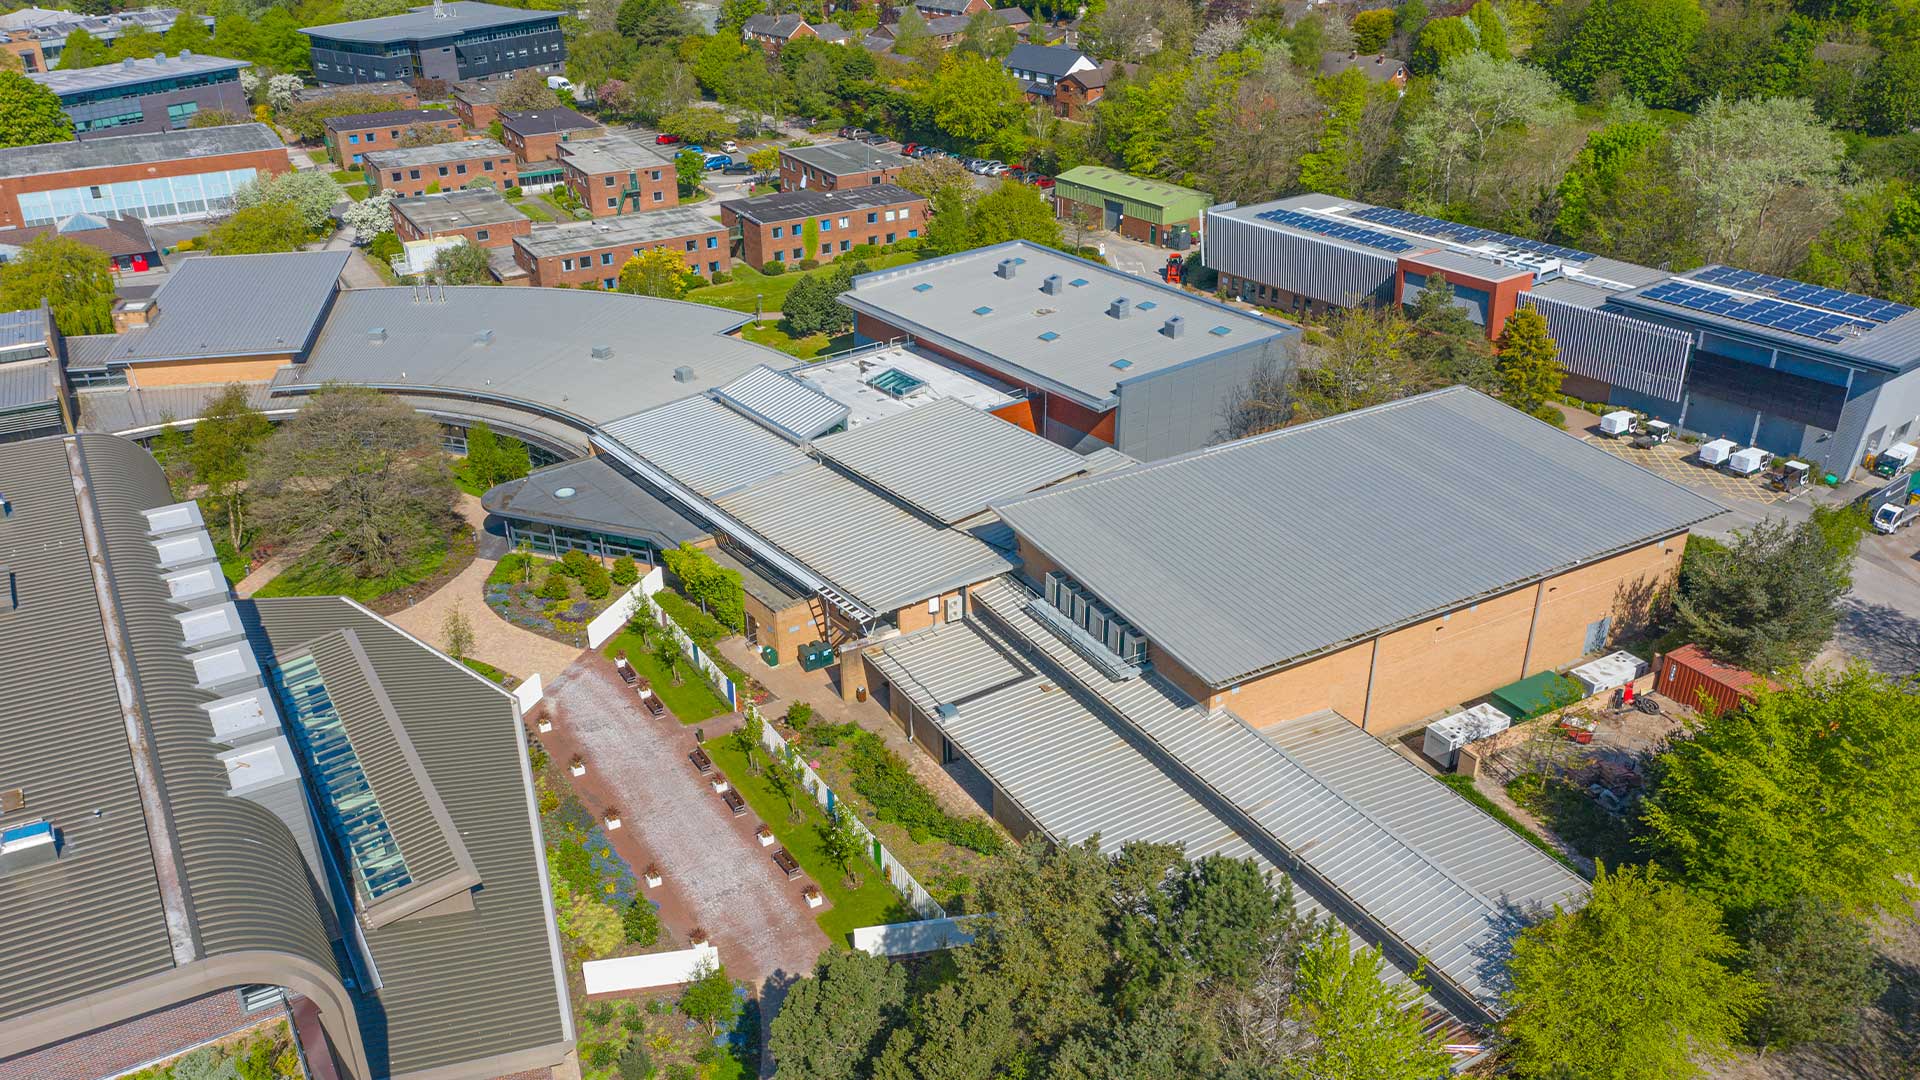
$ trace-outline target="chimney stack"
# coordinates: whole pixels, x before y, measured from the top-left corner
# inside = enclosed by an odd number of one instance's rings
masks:
[[[1017,264],[1013,258],[1000,260],[994,274],[1002,278],[1011,280],[1016,276]]]
[[[1110,304],[1106,314],[1116,319],[1126,319],[1130,317],[1131,311],[1131,305],[1128,299],[1122,297],[1114,299]]]

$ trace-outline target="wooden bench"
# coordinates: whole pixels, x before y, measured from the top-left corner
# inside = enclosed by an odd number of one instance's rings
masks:
[[[713,764],[708,754],[701,747],[696,747],[689,756],[690,759],[700,773],[705,774],[711,772],[713,768]]]
[[[630,665],[622,651],[615,657],[616,669],[623,682],[630,687],[635,687],[639,680],[638,674]]]
[[[801,868],[797,861],[785,847],[781,847],[772,852],[772,857],[778,869],[790,880],[801,875]]]
[[[641,703],[651,716],[657,719],[665,716],[666,710],[658,695],[654,693],[648,680],[637,677],[636,689]]]
[[[743,815],[747,809],[747,804],[737,790],[729,789],[721,794],[723,802],[734,816]]]

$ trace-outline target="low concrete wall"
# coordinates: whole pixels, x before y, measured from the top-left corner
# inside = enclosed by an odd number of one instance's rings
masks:
[[[983,916],[972,915],[952,918],[935,918],[906,923],[888,924],[857,928],[851,932],[852,948],[877,956],[910,956],[948,949],[971,943],[974,935],[965,927],[968,923]]]
[[[612,993],[683,984],[691,980],[703,965],[719,967],[719,954],[712,944],[702,944],[686,950],[584,962],[581,967],[587,995]]]
[[[655,565],[638,582],[605,610],[589,622],[586,629],[589,648],[596,648],[615,635],[629,623],[645,597],[650,596],[664,586],[663,570]]]

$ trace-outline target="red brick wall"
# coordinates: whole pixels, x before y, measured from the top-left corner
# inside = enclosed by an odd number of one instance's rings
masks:
[[[563,141],[578,141],[602,137],[605,129],[591,128],[559,132],[532,133],[523,136],[509,127],[504,129],[505,145],[513,151],[518,162],[522,165],[557,160],[560,146]]]
[[[463,189],[475,179],[485,178],[493,182],[498,189],[517,185],[517,170],[512,157],[476,157],[419,166],[391,167],[366,170],[373,190],[391,190],[401,197],[412,198],[425,194],[428,186],[437,184],[440,192]]]
[[[404,242],[409,241],[445,237],[460,236],[482,247],[505,247],[511,245],[513,238],[530,234],[532,222],[524,219],[471,227],[425,231],[417,229],[395,210],[393,214],[394,228],[397,237]],[[484,240],[476,234],[484,230],[488,234]]]
[[[819,243],[830,245],[829,252],[805,251],[803,238],[805,216],[775,223],[759,223],[739,220],[733,211],[722,208],[722,222],[730,227],[737,221],[742,225],[742,260],[755,268],[775,259],[776,251],[785,255],[784,262],[794,263],[808,257],[827,263],[845,254],[858,258],[864,248],[906,240],[915,231],[924,232],[926,225],[926,202],[922,198],[907,202],[850,210],[832,215],[835,228],[821,233]],[[885,219],[889,212],[896,214],[893,222]],[[772,236],[776,226],[782,231],[779,237]],[[850,244],[846,251],[841,250],[842,240]],[[792,252],[802,248],[803,254],[796,257]],[[844,228],[839,224],[842,217],[848,221]],[[875,216],[873,223],[867,220],[869,214]]]
[[[535,259],[521,246],[514,246],[515,261],[528,272],[531,284],[536,286],[581,285],[602,287],[606,278],[617,278],[626,261],[634,256],[633,244],[590,248],[568,256],[548,256]],[[721,228],[711,232],[678,237],[642,246],[642,249],[666,249],[680,254],[697,273],[708,275],[708,263],[717,261],[722,272],[730,271],[732,265],[728,253],[726,232]],[[715,247],[707,248],[708,236],[717,238]],[[690,241],[696,246],[689,252],[685,245]],[[566,269],[567,259],[572,259],[573,269]],[[609,262],[602,262],[602,255],[612,256]]]
[[[281,1021],[286,1014],[277,1006],[248,1014],[242,1010],[237,992],[229,989],[0,1062],[0,1080],[96,1080],[100,1077],[114,1076],[150,1062],[162,1059],[249,1028]]]
[[[674,169],[664,164],[656,168],[594,173],[586,173],[570,163],[565,167],[564,183],[595,217],[616,216],[620,214],[678,207],[677,182]],[[638,207],[621,201],[631,172],[637,180],[641,198]],[[614,200],[614,205],[608,206],[609,199]]]
[[[85,169],[0,179],[0,228],[23,225],[17,197],[22,193],[199,174],[214,171],[253,168],[263,173],[277,174],[289,171],[290,165],[285,149],[269,149],[204,158],[180,159],[153,163]]]
[[[400,141],[412,124],[383,124],[364,127],[334,130],[329,134],[330,143],[336,159],[343,168],[351,166],[354,155],[399,148]],[[458,117],[449,114],[445,120],[415,121],[452,132],[457,136],[464,132]],[[359,136],[359,143],[354,143],[349,136]]]
[[[467,101],[457,95],[453,99],[454,110],[468,129],[474,131],[483,131],[489,128],[493,121],[498,118],[500,110],[496,103],[486,102],[475,103]]]
[[[783,192],[803,189],[812,190],[831,191],[895,183],[903,169],[895,168],[843,174],[836,176],[825,173],[814,167],[805,165],[783,153],[780,159],[779,173]]]

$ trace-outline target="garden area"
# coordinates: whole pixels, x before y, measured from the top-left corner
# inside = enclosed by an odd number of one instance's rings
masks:
[[[731,711],[731,707],[708,682],[669,634],[652,623],[650,615],[643,609],[626,628],[606,643],[602,650],[609,659],[623,654],[640,676],[647,679],[667,709],[683,724],[699,723]]]
[[[730,282],[689,290],[682,299],[745,312],[756,311],[756,301],[762,314],[780,311],[788,294],[801,282],[811,277],[830,275],[833,271],[833,264],[807,270],[796,270],[772,274],[740,262],[733,269]],[[880,270],[907,264],[919,258],[915,251],[893,251],[887,253],[861,257],[870,270]]]
[[[463,525],[450,532],[442,541],[422,548],[407,561],[388,572],[370,577],[358,575],[351,567],[340,564],[324,551],[309,550],[252,594],[255,598],[343,595],[385,614],[404,606],[409,597],[427,596],[464,569],[475,555],[475,538],[471,529]]]
[[[126,1075],[120,1080],[303,1080],[307,1075],[293,1042],[289,1024],[281,1020],[203,1046],[163,1064],[148,1067]]]
[[[631,867],[614,851],[605,828],[573,793],[562,770],[536,742],[530,750],[558,926],[567,956],[566,971],[574,1007],[583,1080],[730,1080],[758,1075],[759,1017],[743,986],[734,985],[721,967],[706,971],[678,990],[618,1001],[588,1001],[580,968],[583,961],[684,949],[692,944],[661,923],[656,906],[646,897]]]
[[[576,550],[555,561],[523,551],[506,554],[488,575],[485,598],[489,608],[506,621],[562,643],[585,648],[587,623],[612,603],[613,598],[639,580],[639,569],[631,558],[622,556],[609,568],[596,559]]]

